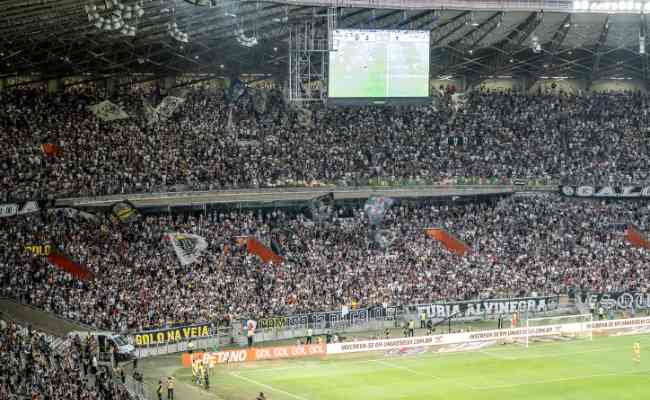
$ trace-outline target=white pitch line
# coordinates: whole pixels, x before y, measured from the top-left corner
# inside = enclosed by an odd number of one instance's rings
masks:
[[[281,393],[298,400],[309,400],[305,398],[280,389],[275,388],[271,386],[255,380],[245,377],[235,373],[230,373],[230,375],[245,381],[255,384],[259,386],[275,392]]]
[[[533,385],[562,382],[569,381],[573,381],[597,378],[601,377],[616,376],[620,376],[640,374],[650,372],[650,369],[642,370],[623,372],[616,372],[601,374],[594,374],[581,376],[552,379],[542,380],[530,382],[525,382],[512,384],[500,385],[495,385],[475,388],[478,390],[483,390],[504,389],[532,385]]]
[[[500,359],[509,360],[522,360],[544,358],[563,357],[578,354],[614,350],[620,348],[615,346],[603,347],[582,351],[555,353],[546,353],[538,355],[533,355],[513,356],[501,354],[509,352],[515,349],[508,349],[492,348],[491,352],[488,347],[484,350],[473,350],[450,352],[445,353],[431,352],[424,353],[413,357],[408,357],[408,359],[421,360],[432,358],[443,358],[478,353]],[[274,372],[276,371],[312,368],[321,368],[325,365],[322,363],[305,363],[300,365],[294,365],[283,367],[255,368],[247,369],[241,372],[254,373]],[[351,360],[339,359],[326,361],[325,366],[334,363],[342,363],[348,365],[373,363],[387,359],[383,357],[378,359],[356,360]],[[541,347],[556,346],[566,343],[548,343],[544,344],[536,344],[529,352],[533,352]]]
[[[581,351],[570,352],[556,353],[533,355],[527,356],[525,355],[520,357],[516,356],[508,356],[501,354],[498,352],[492,352],[485,350],[478,351],[479,353],[499,359],[512,361],[519,360],[541,359],[546,358],[562,358],[575,355],[592,353],[597,352],[605,352],[609,351],[618,350],[618,348],[614,347],[601,347],[599,348]]]
[[[479,350],[478,353],[486,355],[497,359],[511,361],[519,359],[515,357],[506,356],[501,354],[498,354],[498,352],[490,352],[483,350]]]

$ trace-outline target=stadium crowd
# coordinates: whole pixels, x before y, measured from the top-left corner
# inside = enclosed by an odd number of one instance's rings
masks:
[[[418,304],[435,300],[564,293],[573,290],[601,292],[650,289],[650,276],[645,267],[650,260],[648,252],[630,247],[624,240],[621,227],[633,222],[642,230],[648,226],[648,205],[636,202],[605,203],[597,201],[568,199],[552,194],[506,197],[473,203],[439,204],[423,202],[400,202],[387,211],[383,223],[384,245],[378,245],[362,207],[348,206],[335,208],[331,218],[316,223],[299,210],[216,211],[198,214],[150,215],[140,221],[125,226],[101,216],[100,223],[71,218],[61,213],[36,213],[8,218],[0,229],[0,240],[6,244],[0,252],[0,295],[13,297],[55,313],[94,326],[119,331],[136,330],[156,326],[203,321],[226,323],[232,320],[338,309],[342,305],[356,302],[359,307],[384,304]],[[60,246],[66,253],[93,271],[95,279],[83,283],[49,265],[44,257],[24,251],[25,244],[52,243]],[[183,267],[162,233],[173,231],[199,234],[209,245],[198,262]],[[248,253],[237,237],[251,235],[266,243],[276,239],[286,258],[282,265],[264,264]],[[424,234],[423,227],[440,226],[464,240],[473,250],[463,258],[452,254]]]
[[[76,337],[62,341],[30,327],[23,327],[12,321],[6,321],[0,318],[0,400],[21,400],[30,398],[36,400],[130,400],[129,394],[123,386],[113,382],[93,358],[91,350],[92,343]]]
[[[503,180],[535,178],[578,183],[629,182],[646,181],[648,170],[648,97],[638,93],[596,94],[589,96],[476,92],[471,93],[464,108],[452,116],[449,95],[431,105],[404,107],[370,107],[297,109],[284,103],[279,92],[252,98],[244,94],[238,102],[227,105],[222,94],[195,89],[182,94],[186,100],[171,118],[153,125],[147,123],[140,96],[126,96],[112,100],[132,116],[128,119],[105,122],[99,120],[86,107],[97,102],[88,94],[71,93],[50,95],[25,90],[0,93],[0,135],[3,145],[0,151],[0,164],[5,172],[0,182],[0,194],[6,199],[31,199],[35,197],[127,193],[188,188],[204,189],[328,184],[349,185],[364,184],[370,179],[438,183],[461,177]],[[44,156],[41,144],[54,144],[63,154]]]

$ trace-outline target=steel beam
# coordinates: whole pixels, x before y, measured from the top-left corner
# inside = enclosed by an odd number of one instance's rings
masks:
[[[591,73],[588,80],[587,89],[589,89],[594,80],[598,77],[599,70],[604,47],[607,40],[610,24],[610,17],[608,14],[601,29],[598,41],[594,50],[594,54]]]
[[[646,44],[648,40],[647,33],[647,25],[646,16],[643,12],[640,17],[639,28],[639,35],[640,39],[639,50],[643,45],[643,52],[639,51],[642,63],[642,75],[644,83],[648,85],[649,72],[648,59],[648,55],[647,53],[648,49]],[[645,41],[641,44],[641,40]]]
[[[526,88],[529,89],[537,82],[544,72],[545,68],[545,65],[549,65],[555,62],[557,57],[557,53],[559,52],[564,41],[571,27],[571,14],[567,14],[555,32],[550,42],[544,44],[542,48],[544,54],[541,60],[537,64],[537,68],[527,81]]]
[[[431,47],[435,47],[437,46],[446,39],[450,37],[464,27],[465,27],[470,20],[471,14],[469,11],[464,11],[447,21],[438,25],[431,30]]]

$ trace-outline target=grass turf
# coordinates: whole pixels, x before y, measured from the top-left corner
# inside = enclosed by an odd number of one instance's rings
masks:
[[[401,399],[423,400],[442,399],[466,400],[541,399],[584,400],[639,399],[646,398],[650,392],[650,361],[635,363],[632,359],[632,343],[638,340],[643,348],[650,350],[650,339],[646,336],[619,336],[576,341],[533,344],[529,349],[516,345],[497,345],[477,351],[444,354],[430,352],[409,356],[388,357],[381,353],[261,362],[214,368],[210,375],[211,389],[207,391],[191,383],[191,371],[187,368],[180,368],[180,356],[169,356],[142,361],[149,391],[160,377],[173,372],[178,381],[177,391],[179,399],[253,400],[261,390],[271,400],[362,400]]]

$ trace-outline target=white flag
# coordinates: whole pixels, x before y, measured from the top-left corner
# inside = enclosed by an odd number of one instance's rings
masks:
[[[129,118],[129,115],[119,106],[107,100],[94,105],[88,107],[98,118],[104,121],[110,121]]]
[[[156,110],[158,117],[161,121],[164,121],[170,117],[175,112],[179,105],[185,102],[185,99],[183,98],[171,96],[166,96],[158,106]]]
[[[155,108],[149,103],[146,99],[142,98],[143,107],[144,115],[148,124],[152,125],[158,122],[158,115]]]
[[[172,96],[166,96],[156,108],[155,108],[143,98],[143,108],[148,124],[152,125],[160,121],[164,121],[171,117],[180,105],[185,102],[184,98]]]
[[[197,261],[201,253],[206,249],[208,245],[205,239],[198,235],[181,233],[177,232],[173,232],[165,235],[165,239],[171,243],[179,260],[182,265],[188,265]]]

